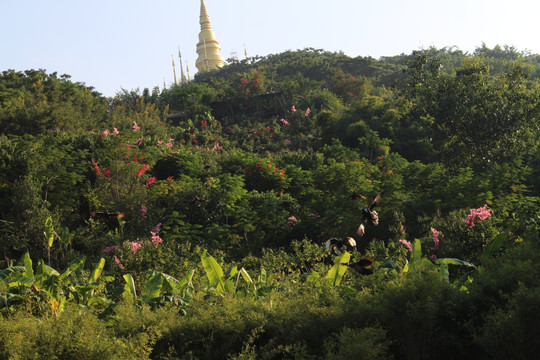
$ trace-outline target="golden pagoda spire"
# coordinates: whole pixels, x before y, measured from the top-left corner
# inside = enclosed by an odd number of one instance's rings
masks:
[[[186,84],[187,82],[186,77],[184,73],[182,62],[182,58],[180,50],[180,47],[178,50],[179,60],[181,75],[181,84]]]
[[[186,62],[186,67],[188,82],[189,82],[191,81],[189,73],[189,66],[187,60]]]
[[[199,34],[199,41],[197,44],[197,51],[198,57],[196,61],[196,66],[199,71],[205,71],[219,68],[225,65],[225,62],[220,53],[221,50],[219,42],[215,38],[215,34],[211,28],[210,19],[205,5],[204,0],[201,0],[200,17],[200,21],[201,30]]]
[[[174,84],[177,85],[178,85],[176,73],[175,66],[174,58],[171,54],[172,59],[172,63],[174,78]]]

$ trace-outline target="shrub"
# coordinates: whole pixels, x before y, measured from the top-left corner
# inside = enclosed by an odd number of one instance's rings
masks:
[[[137,339],[123,338],[115,337],[113,332],[94,316],[81,309],[67,310],[57,317],[45,318],[37,318],[21,313],[9,318],[0,317],[0,359],[147,359],[149,352],[148,342],[141,338]]]

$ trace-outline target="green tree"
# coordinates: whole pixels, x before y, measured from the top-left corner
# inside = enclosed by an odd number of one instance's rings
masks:
[[[516,63],[503,74],[490,77],[490,69],[483,59],[474,58],[469,60],[453,74],[442,74],[439,61],[424,54],[419,54],[409,68],[410,81],[407,95],[415,102],[410,115],[426,119],[430,127],[427,133],[437,151],[437,158],[449,165],[456,166],[467,164],[477,170],[484,169],[495,163],[501,163],[517,155],[531,153],[531,147],[534,143],[534,129],[538,120],[540,95],[538,85],[531,89],[526,86],[527,73],[521,65]]]

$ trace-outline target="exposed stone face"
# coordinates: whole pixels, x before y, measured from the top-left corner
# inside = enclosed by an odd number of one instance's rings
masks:
[[[199,35],[199,41],[197,45],[197,51],[198,57],[196,61],[196,66],[199,71],[205,71],[215,69],[224,66],[225,62],[221,54],[221,50],[219,42],[215,39],[215,35],[211,27],[209,15],[203,0],[201,0],[200,22],[201,28]]]

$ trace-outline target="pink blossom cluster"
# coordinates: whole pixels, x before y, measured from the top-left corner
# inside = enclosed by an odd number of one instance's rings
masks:
[[[135,255],[137,251],[141,248],[142,244],[138,242],[130,242],[131,251],[132,251],[134,255]]]
[[[298,220],[297,220],[295,216],[290,216],[288,219],[287,225],[290,226],[295,226]]]
[[[157,248],[160,243],[162,243],[163,240],[162,239],[158,234],[161,226],[161,223],[159,223],[151,232],[152,237],[151,240],[154,246]]]
[[[115,250],[121,246],[118,245],[112,245],[114,246],[106,247],[104,250],[105,253],[109,253]]]
[[[432,227],[431,226],[431,231],[433,235],[433,236],[434,247],[433,247],[430,249],[434,251],[438,250],[439,242],[439,238],[438,238],[440,233],[439,231]]]
[[[147,208],[143,205],[141,205],[139,212],[140,212],[141,220],[145,220],[147,218],[146,213],[147,215]]]
[[[216,141],[216,142],[211,150],[214,151],[221,151],[223,149],[221,145],[220,147],[219,141]]]
[[[434,228],[432,227],[431,226],[431,231],[433,235],[433,238],[434,246],[429,249],[433,251],[435,251],[434,252],[438,250],[439,244],[439,236],[440,232]],[[434,261],[437,259],[437,255],[432,253],[431,260]]]
[[[124,267],[119,258],[115,255],[114,258],[114,260],[118,266],[122,271],[122,272],[124,271]]]
[[[405,246],[408,250],[408,251],[412,253],[413,250],[411,242],[408,241],[403,239],[399,239],[399,242]]]
[[[107,129],[106,128],[103,132],[104,137],[108,137],[110,134],[109,130]],[[114,128],[113,131],[114,134],[117,135],[119,134],[119,132],[117,128]]]
[[[487,205],[483,205],[485,206],[475,209],[470,209],[470,216],[469,214],[465,220],[464,218],[464,222],[468,224],[471,229],[475,226],[475,222],[476,218],[478,218],[480,222],[486,219],[491,216],[492,216],[491,212],[492,210],[487,208]]]

